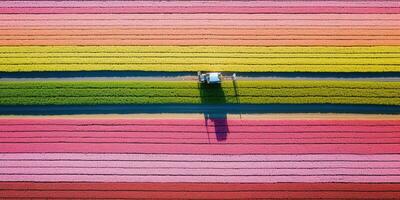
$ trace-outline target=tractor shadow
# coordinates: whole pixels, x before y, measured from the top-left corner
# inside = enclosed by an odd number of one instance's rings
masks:
[[[209,142],[211,142],[210,138],[210,134],[215,133],[216,139],[219,143],[227,140],[229,133],[229,126],[227,118],[228,112],[226,111],[215,111],[211,109],[204,111],[204,116],[205,124],[207,131]],[[198,83],[198,86],[200,93],[201,104],[221,104],[232,103],[238,100],[236,88],[235,89],[235,97],[230,96],[226,95],[221,85],[217,84],[209,85],[211,84]],[[235,99],[229,99],[233,97]]]

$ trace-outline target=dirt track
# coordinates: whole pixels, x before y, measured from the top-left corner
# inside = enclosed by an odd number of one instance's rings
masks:
[[[341,114],[329,113],[325,114],[307,113],[297,113],[293,114],[240,114],[242,115],[234,114],[228,114],[227,117],[229,119],[253,119],[284,120],[284,119],[291,120],[296,120],[300,119],[305,120],[321,119],[332,120],[367,120],[371,119],[376,120],[400,120],[400,115],[373,114]],[[0,115],[0,118],[50,118],[75,119],[91,119],[95,118],[104,119],[166,119],[204,119],[204,114],[184,114],[164,113],[162,114],[108,114],[78,115],[55,115],[51,116],[39,115]]]
[[[119,81],[117,80],[126,81],[130,80],[141,81],[197,81],[197,77],[193,76],[178,76],[176,77],[83,77],[61,78],[0,78],[0,82],[3,81],[83,81],[81,80],[89,81],[93,80],[94,81],[103,81],[110,80]],[[285,77],[237,77],[237,80],[253,81],[262,80],[311,80],[342,81],[372,81],[393,82],[400,82],[400,77],[392,78],[335,78],[301,77],[287,78]],[[225,77],[223,81],[231,81],[230,78]]]
[[[90,71],[86,72],[29,72],[7,73],[0,73],[0,81],[36,81],[59,80],[75,81],[88,80],[120,80],[165,81],[196,81],[198,80],[196,72],[158,72],[136,71]],[[262,80],[331,80],[354,81],[383,81],[396,82],[400,81],[400,73],[299,73],[295,72],[291,73],[275,73],[263,72],[255,73],[251,72],[243,73],[236,73],[237,80],[247,80],[251,81]],[[226,81],[232,81],[232,72],[223,72],[225,82]]]
[[[0,115],[65,115],[98,114],[155,114],[164,113],[175,114],[173,113],[189,114],[194,113],[207,115],[210,118],[226,118],[227,115],[232,114],[267,114],[286,113],[339,113],[346,114],[350,113],[354,114],[400,114],[400,106],[365,105],[317,104],[239,104],[155,104],[146,104],[144,105],[137,104],[133,105],[86,105],[64,106],[0,106]]]

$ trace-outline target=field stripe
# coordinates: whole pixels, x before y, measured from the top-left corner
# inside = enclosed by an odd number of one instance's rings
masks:
[[[0,183],[0,187],[5,188],[4,192],[4,196],[34,197],[44,196],[54,192],[63,197],[94,198],[119,197],[144,198],[147,192],[154,194],[163,193],[167,195],[163,197],[188,198],[186,193],[196,194],[196,191],[203,198],[207,197],[210,198],[227,199],[240,197],[247,198],[256,198],[258,195],[261,199],[275,196],[277,198],[297,198],[301,195],[315,198],[358,198],[365,197],[365,191],[368,191],[368,198],[395,198],[398,192],[398,184],[359,184],[361,183],[348,184],[320,183],[316,184],[308,183],[252,184],[232,184],[226,183],[222,184],[192,183],[170,183],[166,184],[160,183],[35,183],[29,182],[23,183],[7,182],[5,183]],[[80,193],[83,189],[85,193]],[[171,193],[173,192],[181,192],[179,193]],[[169,196],[172,194],[176,196]],[[60,193],[62,191],[66,192]]]
[[[48,154],[44,153],[36,154],[38,153],[9,153],[7,154],[0,154],[0,160],[3,161],[61,161],[119,161],[161,161],[180,162],[188,160],[199,162],[224,162],[293,162],[307,162],[311,163],[332,162],[364,162],[364,161],[377,163],[382,162],[391,162],[395,163],[400,161],[400,155],[396,154],[367,155],[341,154],[311,155],[228,155],[230,156],[222,155],[196,155],[174,154],[92,154],[62,153],[52,153]],[[368,168],[368,165],[363,166]]]
[[[400,20],[379,20],[371,19],[367,21],[359,21],[351,19],[347,20],[300,20],[302,19],[294,20],[290,19],[286,20],[282,19],[276,20],[263,20],[255,19],[233,20],[225,20],[197,19],[186,20],[174,19],[167,20],[163,19],[132,19],[124,20],[126,19],[114,20],[70,20],[67,19],[63,20],[57,20],[53,21],[44,19],[45,20],[32,20],[28,21],[14,20],[0,21],[0,26],[72,26],[106,26],[111,24],[121,26],[150,26],[148,25],[157,26],[244,26],[315,26],[350,26],[354,25],[359,26],[400,26]]]
[[[175,119],[107,119],[89,119],[85,118],[81,119],[69,119],[29,118],[16,119],[14,118],[0,118],[0,125],[6,126],[13,125],[116,125],[114,126],[122,125],[173,125],[186,126],[190,125],[195,126],[205,126],[205,120],[191,119],[181,119],[178,121]],[[381,119],[349,120],[302,120],[296,119],[286,120],[282,119],[276,120],[263,120],[258,119],[246,120],[228,119],[227,122],[230,126],[298,126],[365,126],[395,126],[399,125],[399,121],[394,119],[393,120]],[[217,123],[224,121],[224,119],[215,119],[207,123],[210,125],[214,125]]]
[[[280,125],[279,121],[225,120],[221,119],[202,121],[204,120],[189,120],[184,124],[178,124],[173,120],[136,120],[122,120],[86,120],[82,121],[76,120],[9,120],[1,120],[2,132],[0,151],[4,153],[50,152],[59,153],[65,152],[110,153],[171,153],[206,154],[212,152],[212,154],[293,154],[298,153],[302,154],[313,153],[354,153],[367,154],[398,153],[398,121],[393,120],[383,121],[348,121],[344,122],[326,121],[305,121],[303,125],[299,120],[289,121],[283,121]]]
[[[191,46],[187,47],[183,46],[104,46],[106,47],[100,46],[38,46],[16,47],[4,46],[0,48],[2,54],[15,53],[21,52],[22,53],[29,52],[44,53],[46,52],[51,53],[72,52],[70,53],[101,52],[108,53],[110,52],[131,53],[135,52],[140,53],[156,53],[160,52],[171,53],[212,53],[216,52],[237,53],[261,53],[265,54],[276,53],[286,53],[290,54],[299,53],[342,53],[346,54],[351,53],[379,53],[383,54],[392,52],[396,53],[400,53],[400,47],[384,46],[362,47],[323,47],[319,46],[313,47],[256,47],[234,46],[230,47],[220,46]]]
[[[9,153],[0,155],[0,176],[2,181],[74,181],[139,182],[239,182],[243,183],[270,182],[390,182],[400,182],[398,169],[400,164],[398,155],[348,155],[344,154],[320,155],[202,155],[152,154],[148,155],[142,154],[60,154]]]
[[[186,142],[190,143],[190,141],[194,142],[203,140],[207,132],[171,132],[167,131],[159,132],[119,132],[107,131],[103,132],[95,131],[91,132],[69,131],[66,132],[62,131],[54,131],[48,132],[44,131],[40,132],[25,132],[2,132],[1,138],[5,141],[11,140],[20,141],[24,139],[32,139],[36,137],[51,140],[70,140],[72,141],[84,138],[89,141],[97,139],[102,140],[110,139],[110,141],[114,141],[118,138],[123,138],[128,141],[133,140],[133,138],[137,139],[138,141],[149,142],[153,139],[156,141],[165,141]],[[365,142],[374,139],[384,141],[388,140],[390,138],[394,140],[398,139],[398,132],[353,132],[349,131],[345,132],[336,132],[332,131],[322,132],[299,132],[295,133],[277,132],[272,132],[256,133],[252,132],[244,133],[234,133],[229,129],[229,142],[235,142],[240,141],[245,142],[249,142],[253,139],[257,139],[256,143],[260,141],[260,143],[282,139],[288,140],[289,138],[306,141],[313,141],[314,139],[318,139],[326,141],[328,140],[334,143],[340,143],[341,140],[346,141],[363,141]],[[215,140],[215,130],[209,130],[209,138]],[[213,126],[208,129],[215,129]]]
[[[246,13],[263,14],[296,14],[298,13],[303,14],[307,13],[312,14],[352,14],[350,13],[359,14],[400,14],[400,7],[365,7],[361,6],[355,7],[331,6],[301,6],[291,7],[269,6],[259,6],[255,7],[249,6],[242,6],[238,7],[228,6],[192,6],[188,7],[174,6],[157,7],[149,6],[127,6],[125,7],[0,7],[0,13],[5,14],[124,14],[128,13],[145,14],[168,13],[179,13],[183,14],[196,13],[219,13],[223,14],[227,13],[248,14]]]
[[[103,143],[25,143],[27,144],[17,143],[5,144],[1,144],[0,153],[25,153],[29,152],[36,153],[51,153],[110,153],[142,153],[193,154],[251,154],[333,154],[337,153],[354,154],[396,154],[400,152],[400,148],[398,144],[306,144],[283,144],[267,145],[253,144],[249,145],[245,144],[232,144],[228,145],[214,144],[182,144],[178,145],[174,144],[160,144],[156,145],[152,144],[135,144]]]
[[[313,26],[268,26],[268,29],[262,27],[250,26],[239,27],[235,26],[201,26],[201,28],[194,26],[174,26],[170,27],[160,26],[145,26],[141,27],[135,26],[67,26],[69,27],[61,26],[38,26],[34,27],[30,26],[14,26],[12,27],[0,27],[0,35],[53,35],[121,35],[125,34],[142,35],[186,35],[184,34],[197,35],[201,34],[208,35],[261,35],[333,35],[378,35],[399,35],[399,31],[397,26],[372,27],[368,26],[337,27],[321,26],[311,27]],[[320,33],[322,29],[324,32]],[[361,29],[364,32],[360,32]]]
[[[166,184],[162,183],[89,183],[82,182],[68,183],[44,183],[22,182],[0,182],[0,187],[6,190],[44,190],[48,191],[57,190],[61,190],[61,191],[70,189],[71,191],[78,190],[91,190],[110,191],[110,190],[121,191],[174,191],[178,190],[183,192],[188,191],[202,191],[206,190],[211,192],[232,191],[306,191],[310,192],[329,191],[353,192],[360,191],[382,192],[383,191],[396,191],[400,190],[400,184],[386,183],[381,184],[349,183],[274,183],[270,184],[256,183],[252,184],[232,183],[170,183]]]
[[[28,182],[22,183],[10,182],[0,183],[0,187],[6,189],[2,191],[3,196],[26,197],[42,197],[49,196],[50,193],[62,198],[70,198],[74,197],[81,198],[104,198],[109,197],[122,198],[126,197],[135,198],[142,198],[146,197],[148,193],[160,195],[160,198],[188,198],[187,193],[191,193],[190,194],[193,199],[197,196],[192,196],[198,194],[200,198],[209,198],[228,199],[241,197],[244,198],[270,198],[274,197],[279,198],[299,198],[299,195],[310,198],[389,198],[394,198],[398,196],[399,184],[372,184],[350,183],[346,184],[334,183],[294,183],[264,184],[222,183],[218,184],[200,183],[138,183],[38,183]],[[368,191],[368,197],[364,191]],[[162,193],[167,196],[161,196]]]
[[[166,57],[150,58],[146,57],[142,58],[134,57],[123,58],[114,57],[110,59],[101,57],[95,58],[86,58],[82,57],[68,58],[35,58],[31,57],[28,61],[24,58],[3,58],[2,66],[23,65],[59,65],[80,64],[84,65],[97,64],[105,64],[116,65],[120,64],[145,65],[157,64],[176,65],[188,64],[193,65],[197,64],[202,65],[212,64],[219,65],[235,64],[238,65],[309,65],[400,65],[400,62],[398,58],[387,58],[383,57],[378,59],[372,58],[357,58],[359,59],[350,58],[274,58],[214,58],[210,60],[206,58],[191,58],[180,57],[170,58]]]
[[[197,30],[213,26],[220,29],[230,27],[234,29],[271,29],[271,25],[281,28],[289,28],[293,26],[299,26],[304,29],[317,28],[347,28],[390,29],[399,25],[399,3],[392,1],[375,1],[357,2],[335,1],[236,1],[232,2],[216,1],[114,1],[110,2],[106,1],[70,1],[66,2],[54,1],[41,1],[33,3],[32,1],[7,1],[0,3],[0,13],[5,14],[0,17],[0,28],[6,30],[26,28],[35,29],[50,29],[57,30],[76,27],[80,29],[89,27],[93,28],[98,27],[102,28],[131,27],[150,29],[156,27],[171,28],[171,26],[179,26],[183,28],[196,28]],[[206,37],[196,37],[189,34],[182,34],[187,37],[170,37],[166,34],[159,38],[149,35],[141,37],[113,36],[98,35],[97,37],[87,37],[83,36],[75,37],[63,35],[53,36],[30,36],[25,38],[14,34],[0,38],[0,45],[7,45],[11,46],[22,45],[101,45],[109,46],[114,45],[211,45],[280,46],[310,46],[314,45],[335,46],[367,46],[374,45],[383,46],[400,45],[399,40],[396,36],[380,35],[381,37],[371,36],[362,38],[332,34],[325,36],[282,37],[282,31],[273,37],[249,36],[245,38],[231,36],[223,38],[210,34]],[[17,19],[13,16],[18,13]]]
[[[119,188],[126,191],[175,191],[179,189],[183,192],[202,191],[206,189],[211,192],[234,191],[279,191],[296,192],[303,190],[309,192],[335,191],[348,192],[353,192],[369,190],[372,192],[394,191],[398,190],[398,184],[368,184],[354,183],[350,184],[330,183],[317,183],[313,184],[299,183],[260,184],[245,184],[225,183],[221,184],[199,183],[172,183],[166,184],[158,183],[143,183],[139,184],[135,183],[34,183],[26,182],[24,183],[9,182],[5,183],[0,183],[1,186],[9,190],[22,190],[26,188],[34,191],[37,190],[49,190],[47,191],[57,190],[64,191],[64,188],[74,190],[88,189],[104,191],[109,191],[109,190]]]
[[[27,41],[36,40],[84,40],[82,39],[94,40],[148,40],[204,40],[208,39],[213,40],[222,40],[220,41],[229,40],[233,41],[236,40],[244,40],[248,41],[257,40],[317,40],[384,40],[400,40],[400,36],[338,36],[327,36],[323,35],[319,36],[309,36],[305,35],[291,36],[278,36],[280,35],[272,36],[265,36],[261,35],[251,36],[236,35],[232,36],[228,35],[214,35],[210,36],[206,35],[188,35],[183,37],[179,37],[179,35],[166,35],[162,36],[158,35],[112,35],[108,36],[90,35],[81,36],[67,35],[52,35],[48,36],[0,36],[0,40],[29,40]]]
[[[65,170],[72,169],[78,170],[69,173],[79,173],[79,170],[87,169],[81,173],[92,174],[96,174],[95,169],[104,170],[111,169],[115,170],[124,169],[122,172],[115,171],[116,174],[124,172],[127,173],[133,172],[130,170],[136,170],[136,173],[147,173],[151,171],[155,174],[165,172],[170,169],[175,170],[175,174],[183,173],[185,169],[192,170],[194,174],[204,173],[200,169],[208,170],[208,173],[212,174],[214,170],[219,170],[223,169],[232,170],[236,170],[237,174],[245,174],[244,171],[259,173],[287,173],[301,174],[305,172],[313,174],[324,173],[332,173],[332,170],[336,170],[338,174],[346,173],[350,170],[355,170],[361,174],[379,173],[379,170],[393,170],[391,171],[386,171],[394,174],[398,174],[397,170],[400,166],[400,161],[389,161],[383,160],[373,161],[369,161],[367,154],[365,160],[351,161],[322,161],[318,160],[306,161],[281,161],[277,162],[273,161],[222,161],[212,158],[215,156],[205,156],[214,160],[205,161],[195,161],[183,156],[182,160],[160,161],[142,161],[138,160],[126,161],[102,160],[89,161],[83,160],[71,160],[59,158],[56,160],[43,160],[37,159],[33,161],[29,160],[17,160],[13,157],[3,161],[0,165],[3,174],[10,173],[26,174],[35,173],[35,169],[42,169],[41,173],[52,172],[45,169],[52,169],[54,174],[68,172]],[[218,156],[223,159],[229,159],[230,156]],[[289,173],[283,170],[291,170]],[[295,155],[291,158],[299,157]],[[133,155],[131,159],[136,159]],[[32,154],[31,155],[37,156],[38,154]],[[193,154],[191,157],[197,156]],[[243,173],[239,170],[244,170]],[[156,171],[159,169],[163,171]]]
[[[79,14],[60,14],[56,15],[50,14],[20,14],[17,19],[15,15],[9,14],[0,15],[0,21],[35,21],[46,20],[50,21],[67,20],[140,20],[183,20],[181,21],[190,20],[225,20],[229,21],[234,20],[292,20],[296,21],[299,20],[353,20],[357,21],[382,20],[396,21],[400,19],[400,14],[315,14],[311,15],[307,14],[151,14],[147,15],[139,14],[120,14],[116,15],[110,14],[93,14],[89,15]],[[180,1],[179,4],[183,4],[187,1]],[[257,4],[262,3],[266,1],[257,1]],[[40,3],[40,1],[35,1],[34,5]],[[94,1],[86,1],[90,3]],[[277,0],[272,2],[278,2]],[[57,2],[64,3],[59,1]]]
[[[227,137],[225,136],[221,136],[217,135],[213,135],[208,138],[195,139],[157,138],[138,139],[136,138],[112,138],[108,137],[104,138],[81,138],[77,137],[71,138],[65,138],[61,137],[57,138],[49,138],[45,137],[39,138],[2,138],[1,144],[12,143],[24,143],[22,144],[31,143],[82,143],[121,144],[152,144],[156,145],[161,144],[209,144],[262,144],[266,145],[287,144],[305,144],[303,145],[312,144],[396,144],[400,143],[400,137],[394,138],[370,138],[368,139],[359,137],[357,138],[326,138],[304,139],[293,139],[289,138],[279,139],[242,138],[238,139],[232,138],[224,142],[218,142],[221,137]]]
[[[6,1],[0,3],[0,7],[118,7],[141,6],[155,6],[153,7],[170,6],[182,7],[191,6],[229,6],[233,7],[250,6],[256,7],[263,6],[295,7],[301,7],[305,6],[310,7],[339,6],[348,7],[400,7],[400,3],[393,1],[382,1],[382,0],[358,2],[348,1],[310,1],[274,1],[270,0],[264,1],[235,1],[231,2],[221,1],[161,1],[154,0],[156,1],[69,1],[65,2],[61,1],[38,1],[34,2],[30,1]]]
[[[25,176],[26,175],[41,175],[45,176],[60,175],[83,175],[98,176],[96,175],[105,176],[210,176],[220,177],[233,176],[341,176],[400,176],[400,169],[323,169],[231,169],[227,168],[219,169],[191,169],[179,168],[173,169],[151,168],[140,169],[132,168],[128,169],[120,168],[91,168],[87,167],[73,168],[62,168],[57,167],[53,168],[0,168],[0,176],[17,175]]]
[[[358,175],[340,175],[320,176],[306,175],[302,176],[298,175],[280,176],[197,176],[167,175],[163,176],[157,175],[131,175],[133,176],[119,175],[62,175],[59,174],[55,175],[0,175],[1,179],[4,181],[25,181],[56,182],[62,181],[69,182],[75,181],[100,182],[194,182],[192,183],[201,182],[220,182],[235,183],[239,182],[244,183],[265,183],[288,182],[300,182],[309,183],[322,182],[320,183],[329,182],[349,182],[372,183],[385,183],[390,182],[394,183],[400,181],[400,175],[387,175],[383,174],[379,175],[362,176]]]
[[[199,70],[212,71],[224,71],[283,72],[287,71],[308,72],[367,72],[396,71],[400,69],[398,61],[399,48],[395,46],[371,47],[250,47],[187,46],[189,47],[177,46],[101,46],[72,47],[62,46],[49,46],[45,47],[31,46],[21,47],[0,47],[1,52],[0,59],[1,71],[9,72],[28,71],[68,71],[91,70],[117,70],[172,71],[195,71]],[[13,40],[26,46],[26,40]],[[173,42],[185,42],[190,40],[183,39],[181,40],[173,40]],[[358,36],[360,40],[351,40],[356,42],[363,40],[363,36]],[[275,40],[264,40],[280,43],[280,39]],[[172,39],[163,38],[165,42],[172,41]],[[309,40],[290,40],[294,42]],[[249,41],[237,39],[238,42]],[[92,42],[91,38],[85,42]],[[115,39],[103,40],[107,42]],[[298,37],[310,37],[308,36],[294,36]],[[27,42],[35,40],[30,38]],[[366,36],[370,37],[381,37],[379,36]],[[212,40],[201,40],[207,42]],[[70,36],[79,38],[80,36]],[[96,41],[95,36],[91,36]]]
[[[157,40],[115,40],[117,39],[101,40],[71,40],[65,39],[63,40],[0,40],[0,45],[8,46],[35,46],[39,45],[50,46],[63,46],[67,45],[74,46],[79,45],[96,46],[100,45],[105,46],[112,46],[117,45],[121,46],[126,45],[126,46],[143,45],[183,45],[187,46],[200,45],[208,45],[212,46],[216,45],[229,46],[261,46],[259,45],[268,46],[372,46],[400,46],[400,40],[355,40],[351,39],[347,40],[307,40],[294,40],[290,39],[282,40],[224,40],[213,39],[207,40],[202,39],[196,40],[165,40],[161,39]],[[291,69],[292,71],[296,69]]]
[[[13,26],[6,29],[1,29],[0,36],[29,36],[33,37],[40,36],[94,36],[121,36],[125,35],[174,36],[183,36],[187,35],[198,36],[243,36],[243,35],[254,36],[330,36],[334,39],[334,36],[396,36],[400,35],[400,30],[394,27],[390,28],[377,28],[357,27],[347,28],[343,27],[335,28],[330,28],[325,26],[320,28],[316,27],[311,27],[287,26],[279,28],[280,27],[273,26],[266,28],[255,27],[253,28],[234,28],[232,27],[218,28],[214,26],[202,26],[201,29],[197,28],[186,28],[182,26],[164,27],[150,27],[120,26],[102,27],[96,26],[90,27],[76,26],[60,27],[62,26],[42,27],[35,27],[37,28],[18,26],[19,27]]]
[[[383,127],[375,126],[357,126],[356,124],[352,126],[313,126],[301,125],[289,127],[283,126],[232,126],[227,122],[222,120],[213,124],[207,124],[209,121],[202,121],[205,122],[202,126],[178,125],[155,125],[151,126],[131,125],[120,126],[114,125],[115,126],[93,125],[82,126],[66,125],[46,125],[45,127],[42,125],[31,125],[9,126],[3,126],[1,132],[54,132],[94,132],[98,131],[103,132],[176,132],[183,133],[187,132],[198,133],[203,133],[207,131],[207,129],[229,128],[229,131],[233,133],[267,133],[271,132],[280,133],[278,132],[287,133],[320,132],[328,132],[399,132],[400,128],[400,125]],[[163,126],[162,130],[158,129]]]
[[[165,125],[188,126],[203,126],[206,122],[201,119],[179,119],[179,121],[176,119],[117,119],[110,118],[102,119],[95,119],[87,118],[77,119],[39,118],[24,118],[20,119],[10,118],[0,118],[0,125],[38,125],[42,124],[47,125],[117,125]],[[379,126],[398,126],[398,120],[394,119],[373,119],[351,120],[308,120],[288,119],[289,120],[281,119],[277,120],[251,119],[247,120],[237,119],[228,119],[228,120],[216,118],[209,122],[210,125],[220,123],[224,121],[229,121],[229,125],[236,126],[281,126],[285,127],[290,126],[372,126],[370,127]],[[180,123],[184,120],[185,124]]]
[[[133,198],[148,199],[205,199],[203,198],[212,199],[263,199],[268,198],[279,199],[283,198],[284,199],[290,198],[297,199],[341,199],[345,198],[352,199],[394,199],[400,194],[397,192],[351,192],[341,193],[333,191],[329,192],[321,191],[323,192],[284,192],[284,195],[281,191],[276,192],[272,191],[264,192],[252,191],[248,192],[244,191],[234,192],[188,192],[184,193],[180,192],[125,192],[117,192],[85,191],[84,194],[78,194],[73,191],[52,191],[44,192],[40,191],[38,192],[32,191],[20,193],[22,192],[7,191],[5,196],[8,199],[21,199],[22,197],[30,199],[33,198],[46,198],[69,199],[73,198],[86,199],[129,199]],[[364,197],[367,193],[368,197]]]
[[[274,103],[305,104],[319,103],[342,104],[365,104],[388,105],[400,105],[399,93],[394,90],[388,89],[398,89],[399,82],[360,82],[352,81],[350,85],[348,81],[260,81],[254,82],[238,81],[234,86],[232,82],[225,82],[219,87],[206,87],[200,86],[195,82],[150,82],[122,81],[112,82],[108,81],[94,82],[53,82],[49,81],[47,82],[4,82],[0,83],[0,88],[4,89],[0,94],[0,104],[5,105],[83,105],[88,104],[92,105],[99,104],[149,104],[153,103],[162,104],[172,103],[179,104],[221,104],[225,103],[236,104],[270,104]],[[149,90],[130,90],[135,88],[149,88]],[[64,89],[62,94],[58,93],[60,88]],[[374,88],[381,89],[380,91],[372,89]]]

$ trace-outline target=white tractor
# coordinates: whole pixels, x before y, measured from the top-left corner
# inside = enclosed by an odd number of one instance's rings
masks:
[[[198,78],[200,83],[213,84],[220,84],[222,82],[222,78],[223,78],[221,73],[219,72],[214,72],[204,73],[198,72]]]

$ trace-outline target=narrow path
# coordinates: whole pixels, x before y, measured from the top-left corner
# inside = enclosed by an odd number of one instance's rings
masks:
[[[133,71],[95,71],[85,72],[26,72],[4,73],[0,73],[0,81],[35,81],[62,80],[66,81],[97,80],[126,80],[149,81],[197,81],[197,76],[195,72],[155,72]],[[296,72],[290,73],[278,73],[260,72],[256,73],[250,72],[242,72],[236,73],[237,77],[237,80],[331,80],[354,81],[375,81],[398,82],[400,81],[400,72],[395,72],[389,73],[385,72],[381,73],[300,73]],[[225,72],[223,73],[225,81],[230,81],[233,73],[229,72]]]
[[[62,81],[107,81],[105,80],[126,81],[132,80],[139,81],[197,81],[197,77],[193,76],[183,76],[181,77],[85,77],[63,78],[0,78],[0,82],[3,81]],[[283,77],[242,77],[238,76],[236,80],[251,81],[274,80],[315,80],[338,81],[369,81],[392,82],[400,82],[400,78],[341,78],[332,78],[298,77],[291,78]],[[225,81],[232,81],[228,78],[224,78]]]
[[[288,113],[345,113],[368,114],[400,114],[400,106],[368,105],[325,104],[213,104],[147,104],[143,105],[139,104],[133,105],[79,105],[69,106],[65,105],[55,106],[0,106],[0,115],[62,115],[85,114],[132,114],[145,113],[149,114],[160,113],[200,113],[211,116],[213,118],[226,118],[228,114],[255,114]]]

